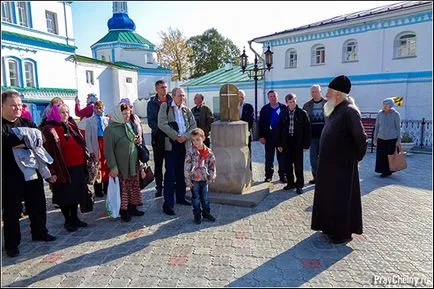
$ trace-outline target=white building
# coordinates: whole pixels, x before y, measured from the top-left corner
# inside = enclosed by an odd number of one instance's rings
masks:
[[[38,123],[43,110],[50,100],[56,96],[61,97],[73,110],[74,100],[77,91],[75,77],[75,65],[65,59],[75,52],[72,19],[71,2],[49,1],[45,2],[23,1],[1,1],[1,8],[2,14],[1,27],[2,31],[1,36],[2,73],[1,84],[3,89],[14,88],[24,95],[23,102],[28,103],[34,119]]]
[[[274,62],[272,72],[266,72],[264,81],[259,82],[258,112],[267,101],[266,92],[272,89],[279,93],[281,102],[284,102],[284,96],[291,92],[297,94],[299,105],[310,99],[310,87],[314,84],[321,84],[324,94],[331,79],[342,74],[348,75],[352,82],[351,96],[354,96],[362,112],[378,112],[382,106],[382,100],[387,97],[400,96],[404,97],[404,105],[397,108],[403,119],[420,120],[424,118],[432,121],[432,1],[419,1],[417,2],[403,2],[341,16],[304,26],[256,38],[251,41],[263,43],[263,52],[269,45],[273,52]],[[225,72],[224,68],[183,84],[190,98],[197,92],[205,92],[211,103],[211,97],[217,97],[221,84],[232,83],[247,91],[248,101],[253,104],[252,95],[253,81],[242,77],[241,69],[237,67]],[[213,75],[220,75],[215,79]]]
[[[128,67],[137,70],[138,78],[136,92],[139,99],[147,99],[156,94],[155,87],[156,80],[164,79],[171,87],[171,79],[172,73],[170,69],[163,68],[157,64],[155,58],[156,46],[135,32],[135,25],[133,21],[128,15],[127,2],[121,2],[113,1],[113,14],[112,18],[108,20],[108,26],[109,32],[103,37],[91,46],[93,58],[100,60],[107,61],[124,67]],[[130,100],[135,101],[131,97]]]

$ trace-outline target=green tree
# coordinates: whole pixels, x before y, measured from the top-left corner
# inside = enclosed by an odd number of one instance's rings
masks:
[[[162,44],[157,47],[157,57],[158,61],[161,65],[166,67],[171,68],[174,73],[172,80],[184,80],[189,78],[189,73],[191,70],[191,65],[190,58],[192,54],[192,49],[186,45],[186,39],[183,35],[181,31],[177,28],[173,29],[170,26],[167,32],[162,31],[158,34],[162,40]]]
[[[192,50],[193,52],[190,58],[193,65],[191,73],[191,78],[196,78],[220,68],[229,60],[235,65],[239,65],[240,61],[239,56],[241,53],[239,49],[230,39],[226,38],[217,32],[216,28],[212,28],[207,30],[201,35],[194,36],[188,39],[187,44]]]

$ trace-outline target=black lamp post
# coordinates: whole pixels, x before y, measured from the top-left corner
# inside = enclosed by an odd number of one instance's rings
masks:
[[[263,79],[265,70],[271,71],[273,60],[273,55],[272,57],[273,52],[271,52],[270,47],[269,45],[268,48],[266,52],[265,53],[265,60],[267,68],[259,68],[258,65],[258,60],[256,52],[255,55],[254,65],[253,69],[246,69],[248,64],[247,59],[248,56],[245,53],[245,47],[243,50],[243,54],[240,56],[241,60],[241,68],[243,72],[247,71],[249,78],[254,79],[255,83],[255,124],[256,126],[258,122],[257,118],[258,114],[257,105],[257,101],[258,97],[257,92],[257,84],[258,80],[262,80]]]

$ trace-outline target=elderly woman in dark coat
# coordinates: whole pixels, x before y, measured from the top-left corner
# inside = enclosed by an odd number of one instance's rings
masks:
[[[43,134],[46,139],[44,146],[54,160],[53,164],[49,166],[52,176],[52,182],[53,202],[60,206],[65,219],[64,228],[70,232],[77,231],[78,227],[85,227],[88,225],[79,219],[77,215],[78,204],[85,202],[87,195],[87,187],[86,182],[87,170],[86,163],[85,142],[79,131],[76,123],[69,115],[69,107],[65,104],[53,105],[49,114],[46,122],[42,129]]]

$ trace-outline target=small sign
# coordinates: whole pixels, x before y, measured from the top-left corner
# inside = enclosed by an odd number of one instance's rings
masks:
[[[394,96],[396,97],[392,97],[394,101],[395,106],[403,106],[404,97],[398,96]]]

